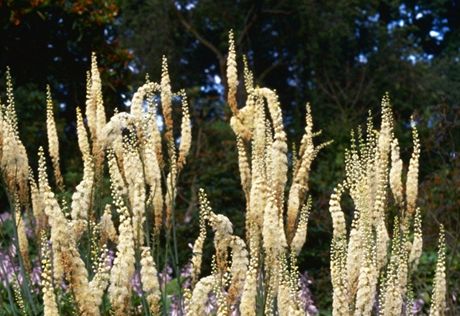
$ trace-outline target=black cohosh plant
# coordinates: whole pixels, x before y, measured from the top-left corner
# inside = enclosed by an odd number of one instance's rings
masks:
[[[59,138],[54,119],[51,91],[47,89],[47,150],[40,148],[38,154],[38,170],[31,170],[26,151],[19,137],[11,77],[7,71],[7,100],[0,105],[0,157],[3,182],[10,204],[14,230],[9,258],[20,268],[0,271],[9,307],[4,310],[13,315],[145,315],[173,314],[200,315],[311,315],[318,312],[302,294],[302,279],[297,266],[297,259],[306,241],[309,214],[312,206],[309,190],[309,176],[313,160],[330,142],[316,144],[310,105],[306,109],[306,127],[297,151],[292,151],[292,164],[288,159],[288,144],[279,101],[275,91],[254,85],[252,74],[245,61],[244,84],[239,85],[234,40],[231,32],[227,65],[228,103],[232,112],[230,124],[236,136],[241,183],[246,201],[244,236],[237,236],[229,219],[213,210],[204,189],[199,190],[200,231],[192,248],[188,270],[179,268],[175,217],[175,203],[178,177],[186,163],[192,136],[187,98],[184,91],[172,92],[165,58],[160,82],[146,81],[133,96],[130,112],[120,112],[107,119],[101,89],[101,82],[94,54],[87,81],[87,98],[84,114],[78,107],[76,111],[78,143],[83,163],[83,178],[74,189],[66,188],[60,168]],[[417,130],[413,125],[413,151],[407,172],[404,176],[389,98],[386,94],[382,100],[382,118],[380,128],[376,128],[370,118],[365,129],[354,132],[345,160],[346,177],[337,184],[331,197],[329,210],[334,224],[331,251],[332,315],[411,315],[413,302],[411,275],[416,269],[422,250],[421,211],[416,204],[420,148]],[[434,283],[430,315],[443,315],[446,307],[445,254],[444,232],[441,226],[438,260]],[[212,228],[213,255],[211,275],[200,272],[208,229]],[[345,193],[349,195],[355,207],[351,227],[347,227],[340,201]],[[101,205],[101,179],[110,178],[110,203]],[[35,278],[33,263],[37,259],[41,261],[40,286],[36,292],[32,290]],[[178,290],[172,296],[166,266],[167,262],[172,266]],[[182,113],[180,128],[175,127],[172,113],[175,106],[179,106]],[[245,89],[245,104],[237,104],[236,89]],[[73,193],[70,200],[61,199],[59,193],[70,189]],[[51,161],[54,182],[48,177],[47,154]],[[390,205],[398,210],[396,217],[388,218]],[[39,250],[38,254],[29,252],[32,242]],[[158,125],[158,116],[162,117],[164,127]],[[180,129],[180,142],[173,136]]]

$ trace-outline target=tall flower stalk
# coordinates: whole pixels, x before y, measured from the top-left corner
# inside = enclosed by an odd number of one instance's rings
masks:
[[[243,73],[240,77],[234,35],[230,32],[227,66],[228,102],[232,115],[230,125],[235,135],[241,185],[246,201],[244,231],[241,237],[228,217],[214,210],[204,188],[199,190],[199,226],[187,269],[181,269],[176,201],[180,174],[185,168],[192,141],[192,127],[188,100],[184,90],[173,91],[166,58],[162,60],[161,78],[158,83],[148,79],[134,94],[129,112],[118,112],[107,118],[97,60],[93,53],[87,76],[87,98],[84,110],[76,108],[76,128],[83,167],[82,178],[76,188],[66,188],[60,167],[59,136],[50,88],[47,88],[46,121],[48,149],[38,149],[38,170],[30,168],[27,152],[19,136],[11,76],[7,71],[7,104],[0,103],[0,169],[5,190],[10,203],[13,236],[6,237],[2,226],[1,236],[12,250],[0,268],[0,272],[10,306],[6,313],[53,316],[73,314],[87,316],[110,315],[262,315],[316,315],[317,311],[307,286],[306,275],[299,272],[298,259],[307,241],[309,214],[315,211],[309,181],[313,163],[319,152],[332,142],[317,143],[311,104],[305,106],[305,129],[295,150],[289,150],[281,103],[276,91],[257,85],[245,59]],[[402,158],[389,98],[386,94],[382,100],[380,127],[375,127],[370,115],[366,127],[353,132],[350,146],[345,153],[345,178],[340,180],[332,192],[329,203],[333,234],[330,260],[333,315],[392,315],[409,314],[413,297],[411,276],[417,268],[423,245],[421,211],[417,204],[420,152],[419,135],[413,123],[413,150],[406,169]],[[430,315],[444,315],[446,308],[445,231],[441,228]],[[350,197],[354,207],[351,217],[342,210],[342,199]],[[48,161],[51,166],[54,181],[48,181]],[[212,246],[211,261],[203,254]],[[110,189],[104,186],[104,179],[110,179]],[[5,261],[19,265],[10,269]],[[39,287],[35,279],[37,274],[42,279]],[[204,265],[212,267],[207,274]],[[390,209],[395,211],[395,216],[390,217]]]

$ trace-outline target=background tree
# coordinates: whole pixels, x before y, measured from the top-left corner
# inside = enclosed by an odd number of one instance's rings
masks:
[[[78,148],[75,147],[75,106],[83,106],[85,101],[86,73],[90,65],[91,52],[95,52],[98,58],[103,83],[104,95],[110,111],[122,103],[122,96],[128,88],[129,76],[128,65],[132,58],[127,49],[121,47],[115,27],[115,22],[119,12],[119,7],[116,1],[93,1],[40,0],[36,1],[0,1],[0,72],[2,79],[7,66],[10,68],[14,83],[21,133],[30,157],[35,157],[39,145],[47,146],[44,138],[46,110],[46,85],[50,84],[59,124],[63,169],[68,171],[67,178],[71,181],[78,181],[72,171],[78,162],[73,159]],[[4,85],[5,81],[1,80],[1,92],[5,92]]]

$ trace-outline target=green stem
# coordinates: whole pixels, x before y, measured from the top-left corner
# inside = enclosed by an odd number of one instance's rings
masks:
[[[20,272],[23,276],[22,289],[23,295],[25,294],[32,310],[33,314],[36,315],[37,311],[34,304],[29,284],[29,278],[26,272],[23,259],[21,255],[18,237],[16,219],[15,208],[15,204],[11,202],[10,196],[6,193],[10,206],[12,206],[11,210],[14,226],[13,224],[14,242],[18,252],[18,256],[20,269]]]
[[[176,228],[175,221],[175,209],[174,204],[175,206],[174,200],[172,201],[171,216],[173,235],[173,240],[174,254],[173,258],[175,269],[175,273],[178,281],[179,293],[179,308],[181,315],[182,313],[182,285],[180,272],[179,265],[178,249],[177,244]]]
[[[162,278],[163,276],[163,280],[162,284],[163,284],[162,295],[163,305],[162,303],[163,311],[163,315],[167,315],[168,310],[167,309],[167,304],[166,281],[167,261],[169,249],[169,238],[167,233],[166,235],[165,253],[164,256],[164,266],[163,273]]]
[[[2,273],[5,277],[6,283],[7,283],[6,287],[8,295],[8,297],[14,316],[17,316],[15,304],[11,291],[10,284],[7,275],[6,271],[4,269],[2,264],[0,264],[1,270],[2,268]],[[3,233],[2,234],[3,236]]]

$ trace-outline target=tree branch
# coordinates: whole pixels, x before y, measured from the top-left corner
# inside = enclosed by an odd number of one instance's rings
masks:
[[[225,57],[217,47],[209,41],[196,30],[185,18],[180,12],[179,10],[175,9],[175,11],[179,19],[179,20],[187,30],[188,31],[200,42],[205,46],[215,53],[219,61],[219,63],[222,63],[222,61],[225,61]]]

